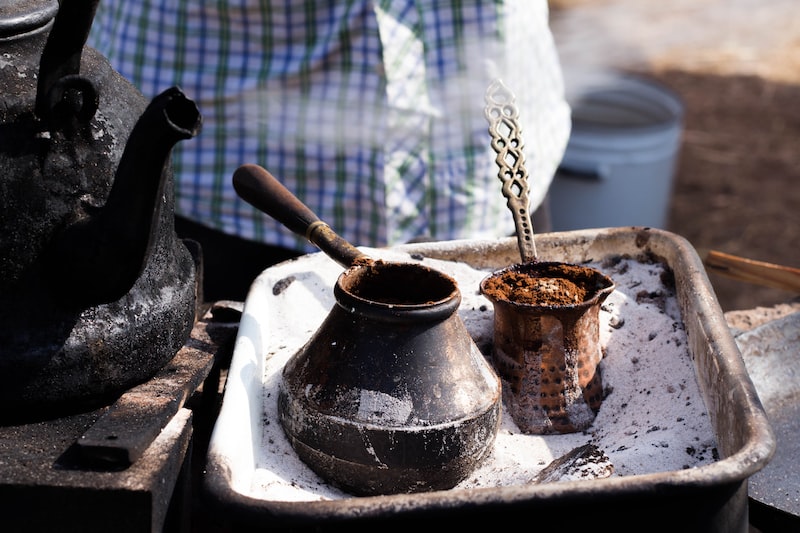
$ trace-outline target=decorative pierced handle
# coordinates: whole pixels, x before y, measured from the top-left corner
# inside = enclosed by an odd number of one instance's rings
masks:
[[[502,193],[507,199],[507,204],[513,215],[521,258],[523,263],[536,261],[536,251],[532,223],[529,211],[528,184],[528,173],[525,167],[520,125],[518,120],[519,114],[513,93],[499,79],[495,79],[488,87],[485,96],[486,104],[485,115],[489,123],[489,131],[492,138],[491,145],[497,156],[495,160],[499,168],[498,177],[502,182]]]

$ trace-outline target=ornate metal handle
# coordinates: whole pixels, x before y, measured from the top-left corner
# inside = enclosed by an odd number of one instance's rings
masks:
[[[515,96],[499,79],[495,79],[488,87],[485,96],[486,103],[485,115],[489,123],[489,131],[492,137],[491,146],[498,155],[495,160],[499,168],[498,177],[502,182],[502,193],[507,199],[507,204],[513,215],[522,262],[536,262],[536,252],[533,227],[529,211],[528,184],[528,173],[525,167],[521,130],[518,119],[519,112],[515,104]]]

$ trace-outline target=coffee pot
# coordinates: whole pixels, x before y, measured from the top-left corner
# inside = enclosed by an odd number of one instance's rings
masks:
[[[149,378],[169,360],[186,341],[193,325],[198,291],[199,252],[176,236],[170,152],[177,142],[197,135],[202,120],[196,105],[177,88],[167,89],[150,102],[112,67],[102,55],[85,45],[99,0],[9,0],[0,5],[0,83],[3,89],[0,111],[0,403],[3,407],[2,420],[50,416],[98,404]]]

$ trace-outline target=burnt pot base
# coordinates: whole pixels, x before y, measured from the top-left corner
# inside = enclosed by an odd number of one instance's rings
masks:
[[[292,432],[297,427],[282,414],[293,412],[286,404],[290,401],[284,393],[279,396],[281,420],[290,443],[300,459],[325,480],[347,492],[357,496],[415,493],[450,489],[469,476],[491,452],[500,420],[500,402],[495,403],[490,409],[471,418],[437,426],[385,428],[354,423],[323,415],[311,416],[306,431]],[[326,439],[333,434],[337,439]]]

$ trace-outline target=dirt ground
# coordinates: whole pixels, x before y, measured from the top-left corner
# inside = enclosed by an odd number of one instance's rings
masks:
[[[673,87],[684,98],[687,111],[685,135],[673,192],[668,229],[685,237],[696,247],[702,258],[709,249],[800,268],[800,86],[776,83],[756,77],[700,75],[671,70],[656,73],[656,77]],[[724,311],[780,303],[797,296],[789,292],[730,279],[711,273],[710,278]]]
[[[670,206],[668,229],[689,239],[703,259],[709,250],[800,268],[800,23],[800,5],[791,0],[676,0],[664,3],[635,0],[551,0],[551,21],[565,68],[608,68],[629,71],[653,78],[677,93],[685,105],[684,132]],[[708,273],[724,311],[774,305],[796,299],[797,294]]]

